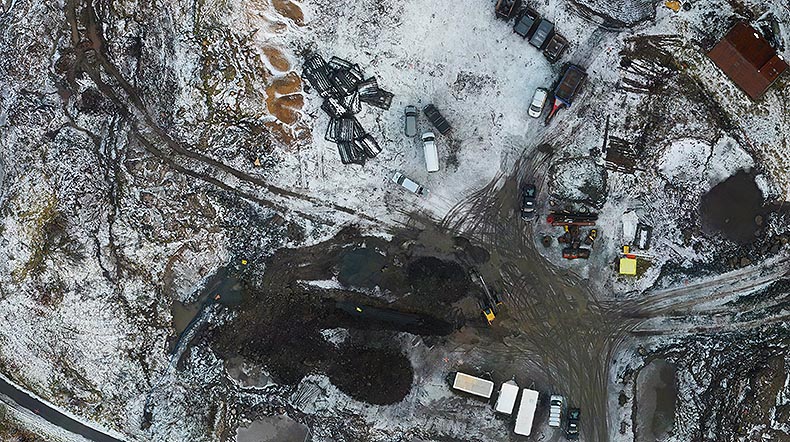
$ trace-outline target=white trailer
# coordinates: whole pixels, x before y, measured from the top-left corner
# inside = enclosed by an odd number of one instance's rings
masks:
[[[459,372],[457,372],[454,379],[453,386],[454,389],[489,399],[493,393],[494,385],[493,381],[486,380]]]
[[[518,386],[514,380],[510,380],[501,385],[499,394],[495,406],[495,412],[511,415],[513,411],[519,390]]]
[[[531,434],[532,426],[538,402],[539,393],[537,391],[529,389],[523,389],[521,399],[515,424],[514,433],[521,435],[528,436]]]

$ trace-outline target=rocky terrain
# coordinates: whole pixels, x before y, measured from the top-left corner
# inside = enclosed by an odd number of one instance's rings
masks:
[[[357,1],[231,0],[216,2],[51,1],[9,0],[0,4],[0,318],[0,374],[17,388],[112,440],[158,441],[279,440],[309,436],[314,440],[516,440],[511,420],[495,416],[489,404],[450,391],[447,373],[463,370],[540,390],[542,397],[557,392],[583,410],[582,441],[790,440],[790,373],[787,270],[788,122],[786,73],[760,100],[750,101],[704,54],[741,19],[778,33],[778,52],[789,58],[790,9],[783,1],[695,0],[676,13],[656,1],[547,0],[527,2],[571,42],[569,48],[554,65],[493,15],[494,1],[361,0]],[[302,78],[302,60],[313,51],[353,61],[395,96],[388,110],[366,106],[357,116],[383,149],[364,165],[342,165],[335,144],[324,138],[328,123],[320,98]],[[79,440],[45,411],[10,399],[0,391],[0,434],[3,440]],[[556,240],[545,248],[541,239],[563,233],[543,221],[550,210],[597,211],[599,233],[589,260],[565,261]],[[449,136],[438,136],[441,171],[427,174],[418,141],[403,135],[403,107],[434,103],[454,127]],[[527,117],[527,107],[535,87],[552,87],[570,62],[585,68],[589,77],[575,103],[548,123]],[[622,246],[632,242],[636,221],[653,226],[650,255],[638,278],[618,276],[615,264]],[[517,214],[524,181],[538,185],[538,217],[525,224]],[[481,317],[479,303],[488,288],[502,296],[504,307],[491,328]],[[564,435],[546,425],[547,399],[540,404],[532,439],[560,440]],[[400,170],[430,190],[423,199],[408,194],[389,180]],[[636,154],[632,171],[610,167],[605,150],[625,147]],[[420,114],[420,132],[430,127]]]

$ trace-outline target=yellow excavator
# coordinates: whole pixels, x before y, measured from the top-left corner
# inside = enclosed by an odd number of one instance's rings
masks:
[[[483,314],[489,325],[491,325],[499,312],[499,307],[503,305],[502,302],[496,294],[491,293],[481,275],[477,274],[483,288],[484,295],[484,299],[481,300],[481,309]]]

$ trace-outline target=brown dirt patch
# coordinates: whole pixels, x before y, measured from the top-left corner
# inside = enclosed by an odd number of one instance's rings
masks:
[[[290,70],[291,67],[289,62],[281,50],[272,46],[265,46],[262,50],[272,66],[276,69],[282,72],[286,72]]]
[[[273,5],[277,12],[283,16],[292,20],[296,24],[300,26],[304,25],[304,16],[302,11],[300,7],[296,4],[290,0],[273,0]]]
[[[278,121],[288,125],[296,123],[299,117],[299,112],[304,104],[304,98],[302,94],[297,92],[301,91],[301,79],[294,73],[292,72],[285,76],[274,80],[271,85],[266,88],[267,99],[266,100],[267,107],[272,115],[276,117]]]

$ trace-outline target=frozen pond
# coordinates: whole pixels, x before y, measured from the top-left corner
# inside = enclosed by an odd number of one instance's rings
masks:
[[[237,442],[303,442],[307,440],[308,432],[308,428],[285,416],[270,416],[254,422],[245,428],[239,428],[237,435]]]
[[[665,360],[658,359],[653,361],[641,370],[637,378],[637,396],[636,442],[644,442],[660,440],[670,432],[674,425],[674,418],[677,399],[676,367]]]

